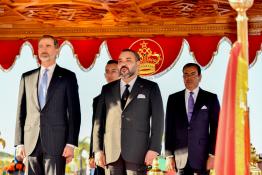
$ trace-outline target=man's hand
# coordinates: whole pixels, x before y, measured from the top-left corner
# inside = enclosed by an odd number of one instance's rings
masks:
[[[17,147],[16,152],[16,157],[18,161],[24,161],[22,160],[26,157],[25,150],[25,149],[23,145],[21,145]]]
[[[106,163],[105,159],[105,155],[103,151],[98,151],[100,152],[96,152],[95,155],[95,161],[96,165],[101,167],[104,168],[105,168]]]
[[[145,165],[152,165],[153,160],[158,156],[158,153],[154,151],[150,150],[146,153],[145,160]]]
[[[74,148],[71,146],[66,145],[63,152],[62,156],[66,158],[66,164],[70,163],[74,157]]]
[[[93,157],[91,157],[90,159],[89,157],[89,161],[88,164],[89,168],[95,168],[96,166],[95,161]]]
[[[166,170],[169,171],[175,171],[175,165],[176,167],[175,162],[173,155],[172,157],[166,157]]]
[[[214,156],[213,155],[209,155],[207,162],[207,167],[206,165],[207,170],[213,169],[214,167]]]

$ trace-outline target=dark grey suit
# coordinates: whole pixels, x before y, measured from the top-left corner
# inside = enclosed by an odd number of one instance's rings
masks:
[[[166,151],[167,155],[175,155],[176,165],[178,169],[182,169],[186,166],[187,162],[191,167],[199,172],[206,172],[206,164],[209,154],[214,154],[215,148],[218,119],[220,108],[218,99],[216,94],[205,91],[200,88],[198,94],[194,107],[193,113],[190,122],[188,122],[186,109],[185,102],[185,90],[175,93],[169,96],[167,105],[166,116],[165,146]]]
[[[92,158],[94,158],[93,145],[93,138],[92,136],[94,123],[95,119],[95,115],[97,107],[98,102],[100,95],[96,96],[93,100],[93,107],[92,105],[93,109],[92,124],[91,135],[90,144],[89,155],[89,159]],[[104,175],[105,173],[104,168],[97,166],[95,169],[94,175]]]
[[[151,81],[138,77],[133,87],[123,110],[121,109],[120,84],[120,80],[115,81],[103,86],[97,109],[93,133],[93,147],[95,152],[101,150],[105,150],[106,162],[108,164],[117,161],[121,155],[125,161],[138,164],[144,164],[145,155],[148,150],[152,150],[160,153],[161,149],[161,144],[163,129],[163,122],[164,116],[162,100],[159,88],[157,84]],[[106,124],[102,124],[104,120]],[[151,125],[149,124],[151,119]]]
[[[18,105],[15,138],[15,145],[24,145],[27,156],[31,155],[39,144],[40,142],[41,149],[49,156],[62,156],[63,150],[66,144],[78,145],[78,138],[80,126],[80,119],[81,121],[79,98],[77,80],[74,73],[66,69],[60,67],[56,64],[47,92],[46,103],[43,109],[40,109],[38,99],[38,81],[40,68],[24,73],[21,79],[18,100]]]

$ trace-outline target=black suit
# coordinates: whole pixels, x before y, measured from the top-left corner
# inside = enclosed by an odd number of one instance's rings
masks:
[[[177,168],[180,169],[184,168],[187,164],[194,169],[198,170],[200,172],[206,172],[206,164],[209,154],[213,154],[214,156],[217,129],[219,112],[220,108],[218,99],[216,94],[205,91],[200,88],[198,94],[194,107],[193,113],[190,122],[188,122],[186,109],[185,102],[185,90],[175,93],[169,96],[167,105],[166,116],[165,147],[167,155],[174,155],[175,157]]]
[[[37,155],[39,151],[44,152],[46,156],[56,157],[60,157],[64,163],[64,160],[62,154],[66,144],[78,145],[78,138],[81,118],[77,80],[74,73],[66,69],[60,67],[56,64],[47,92],[45,105],[41,111],[38,99],[38,83],[40,68],[24,73],[21,79],[18,100],[18,105],[15,138],[15,145],[24,145],[27,156],[33,156]],[[64,165],[63,164],[60,171],[56,173],[61,175],[64,171]]]
[[[92,135],[93,131],[93,127],[95,119],[95,114],[99,98],[99,95],[97,96],[93,99],[93,107],[92,105],[93,109],[92,124],[91,136],[90,143],[89,158],[94,158],[93,145],[93,139]],[[101,167],[97,166],[95,169],[95,173],[93,174],[98,175],[104,175],[105,173],[104,169]]]
[[[137,77],[137,78],[131,91],[124,108],[121,108],[120,80],[115,81],[103,86],[96,113],[96,119],[94,125],[93,137],[94,141],[93,145],[95,152],[102,150],[105,150],[106,163],[109,164],[117,161],[121,155],[125,161],[143,166],[144,164],[145,156],[148,150],[152,150],[156,152],[160,153],[161,149],[161,142],[163,130],[163,123],[164,117],[162,100],[159,88],[157,84],[151,81]]]

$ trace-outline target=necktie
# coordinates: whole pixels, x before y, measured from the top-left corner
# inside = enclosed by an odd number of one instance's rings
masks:
[[[190,122],[192,115],[194,107],[194,101],[193,94],[195,93],[191,92],[190,91],[190,95],[188,101],[188,121]]]
[[[38,91],[38,96],[41,109],[43,109],[44,106],[46,102],[47,87],[48,79],[48,74],[47,76],[48,69],[46,69],[45,68],[44,73],[41,79]]]
[[[125,85],[126,87],[121,99],[121,108],[124,109],[126,102],[130,93],[128,89],[130,85],[128,84]]]

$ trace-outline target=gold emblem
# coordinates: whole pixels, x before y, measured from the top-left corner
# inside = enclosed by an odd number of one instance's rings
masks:
[[[147,76],[155,74],[159,71],[163,63],[164,57],[164,53],[160,45],[155,41],[151,39],[140,39],[136,41],[130,46],[130,50],[131,49],[135,51],[139,54],[141,59],[140,60],[139,75],[143,76]]]

